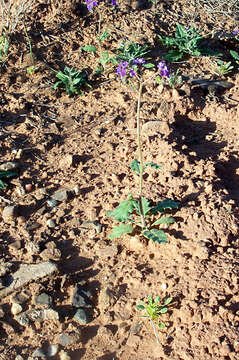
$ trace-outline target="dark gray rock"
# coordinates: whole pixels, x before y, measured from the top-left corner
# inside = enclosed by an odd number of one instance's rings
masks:
[[[81,324],[88,324],[90,321],[90,316],[89,311],[90,310],[81,308],[77,310],[73,318],[75,320]]]
[[[77,333],[74,331],[70,332],[65,332],[61,334],[60,335],[58,341],[60,345],[64,347],[78,343],[81,337],[81,333],[80,331]]]
[[[35,296],[34,301],[35,304],[38,305],[45,305],[49,307],[52,305],[52,297],[49,295],[45,293],[43,293],[37,296]]]
[[[77,284],[74,291],[72,299],[72,306],[76,307],[77,308],[92,308],[92,304],[91,297],[92,299],[92,294],[89,290],[85,290],[80,284]]]
[[[63,201],[68,200],[70,195],[70,191],[69,191],[65,189],[64,189],[56,191],[51,197],[51,200],[54,200],[59,202]]]

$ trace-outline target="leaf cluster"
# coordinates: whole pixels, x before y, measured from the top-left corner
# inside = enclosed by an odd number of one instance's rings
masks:
[[[163,56],[164,60],[171,62],[180,60],[186,54],[198,56],[203,55],[215,55],[219,56],[220,54],[216,53],[209,49],[203,48],[201,43],[204,38],[197,29],[191,26],[189,27],[185,27],[181,24],[177,24],[174,37],[163,37],[159,35],[158,36],[164,46],[171,48],[166,55]]]
[[[60,79],[54,85],[54,89],[61,88],[65,88],[67,94],[71,96],[75,94],[81,94],[81,88],[86,85],[86,86],[91,87],[87,82],[88,78],[88,77],[85,71],[81,71],[81,72],[76,69],[75,69],[65,66],[64,71],[60,71],[56,74],[56,78]]]
[[[146,312],[146,316],[143,317],[149,318],[153,321],[158,321],[159,330],[160,329],[164,329],[166,326],[164,322],[159,322],[159,319],[160,315],[167,313],[168,309],[167,305],[168,305],[172,302],[173,298],[169,297],[165,299],[165,300],[161,305],[160,303],[161,299],[160,296],[156,296],[154,300],[151,294],[147,299],[148,301],[148,305],[143,302],[142,302],[138,305],[135,307],[139,310],[143,310]]]
[[[6,184],[2,179],[14,177],[17,175],[17,172],[12,170],[7,170],[9,171],[1,171],[0,174],[0,189],[4,189],[6,186]]]
[[[135,59],[140,58],[144,58],[145,55],[148,54],[149,50],[147,45],[142,45],[131,42],[125,42],[121,44],[121,45],[117,50],[118,54],[116,56],[116,60],[119,62],[123,61],[127,61],[130,65]]]

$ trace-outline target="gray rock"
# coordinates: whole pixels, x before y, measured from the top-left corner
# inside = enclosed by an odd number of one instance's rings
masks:
[[[56,248],[56,244],[52,241],[46,244],[46,249],[41,252],[40,255],[43,260],[59,260],[61,257],[61,252],[60,250]]]
[[[58,201],[54,200],[47,200],[47,205],[51,208],[56,207],[58,205]]]
[[[69,356],[68,353],[66,352],[67,351],[61,350],[59,354],[59,356],[60,360],[71,360],[70,354]]]
[[[16,272],[12,274],[10,279],[11,281],[10,285],[6,287],[2,290],[0,292],[0,299],[6,296],[10,293],[16,290],[22,286],[25,285],[31,281],[33,281],[50,275],[57,271],[57,266],[56,264],[49,261],[47,261],[37,264],[24,264],[20,265],[20,268]]]
[[[11,307],[11,311],[13,315],[16,315],[22,312],[22,306],[20,304],[14,303],[13,303]]]
[[[37,296],[35,296],[34,301],[35,304],[38,305],[47,305],[49,308],[52,304],[52,297],[49,295],[45,293],[43,293]]]
[[[41,227],[41,224],[40,224],[36,222],[28,222],[25,226],[25,230],[29,232],[30,231],[32,231],[37,229]]]
[[[157,133],[163,133],[163,130],[164,122],[159,120],[151,120],[153,121],[149,121],[143,124],[142,129],[142,133],[148,135],[155,135]]]
[[[7,171],[14,170],[18,168],[19,168],[19,164],[18,162],[14,162],[8,161],[9,162],[5,162],[1,164],[0,165],[0,171]]]
[[[22,326],[30,326],[28,325],[32,322],[40,322],[52,320],[54,321],[59,320],[59,316],[58,312],[52,309],[44,309],[40,310],[30,310],[24,312],[24,313],[15,316],[15,320],[19,322]]]
[[[60,334],[58,341],[60,345],[64,347],[78,343],[81,337],[81,333],[77,333],[73,331],[71,332],[65,332]]]
[[[16,360],[24,360],[24,359],[21,355],[17,355],[15,359]]]
[[[17,250],[21,249],[22,245],[22,244],[21,240],[17,240],[9,244],[9,248],[14,249],[12,250]]]
[[[63,190],[59,190],[56,192],[51,196],[51,200],[59,201],[59,202],[63,201],[68,200],[68,199],[70,195],[70,191],[65,189],[61,189]]]
[[[54,345],[50,345],[47,350],[47,355],[50,357],[52,357],[56,355],[59,349],[59,345],[57,344],[52,344]]]
[[[24,304],[31,296],[31,295],[30,291],[26,290],[23,291],[19,293],[14,295],[11,299],[12,303],[20,304]]]
[[[56,227],[56,224],[54,220],[50,219],[49,218],[46,222],[46,224],[49,228],[53,228]]]
[[[83,222],[81,226],[83,230],[84,229],[95,229],[97,233],[101,233],[102,229],[102,225],[98,220],[94,220],[92,221],[91,220]]]
[[[90,317],[89,310],[87,309],[83,309],[81,308],[77,310],[73,318],[75,320],[81,324],[88,324],[90,321]]]
[[[17,217],[18,211],[18,206],[14,205],[10,206],[8,206],[4,207],[2,214],[3,219],[5,220],[12,219],[16,217]]]
[[[92,308],[92,301],[91,303],[92,294],[89,290],[85,290],[80,284],[77,284],[74,291],[72,299],[72,306],[79,308],[83,307],[84,308]]]
[[[44,351],[42,350],[44,349],[38,348],[33,352],[32,357],[37,357],[42,359],[46,359],[46,355]]]

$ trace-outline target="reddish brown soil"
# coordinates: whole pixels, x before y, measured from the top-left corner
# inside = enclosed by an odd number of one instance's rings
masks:
[[[143,134],[143,159],[164,165],[160,171],[149,170],[144,182],[143,195],[154,201],[170,198],[180,202],[180,208],[174,215],[177,221],[166,230],[169,241],[165,246],[144,242],[135,237],[125,237],[112,242],[107,238],[115,223],[105,215],[107,210],[111,210],[130,193],[138,195],[138,178],[130,172],[129,164],[137,156],[136,133],[136,110],[137,92],[117,79],[114,71],[97,78],[90,74],[93,87],[78,97],[71,98],[63,92],[54,90],[55,75],[50,67],[61,71],[65,65],[80,69],[97,67],[97,56],[80,51],[83,45],[96,45],[97,13],[89,14],[78,2],[62,1],[56,7],[53,3],[38,0],[26,20],[27,27],[39,70],[31,77],[25,70],[30,63],[23,30],[20,25],[13,38],[6,63],[1,69],[0,85],[1,89],[1,162],[14,160],[18,150],[22,149],[20,182],[33,184],[33,191],[20,195],[18,179],[0,194],[21,207],[20,215],[24,216],[27,222],[38,222],[42,227],[29,233],[19,217],[9,222],[1,222],[1,259],[18,264],[39,262],[43,259],[37,254],[30,254],[26,245],[30,242],[40,243],[44,234],[48,241],[53,241],[61,251],[58,274],[53,278],[31,284],[27,287],[33,295],[45,290],[54,297],[54,308],[62,314],[59,322],[46,322],[23,328],[14,319],[10,311],[11,297],[2,299],[6,323],[0,339],[0,359],[13,360],[19,353],[26,360],[38,346],[57,343],[60,332],[77,328],[82,334],[81,341],[65,349],[73,360],[144,360],[217,360],[237,360],[239,350],[239,300],[238,285],[239,263],[238,253],[239,167],[239,106],[239,74],[233,74],[225,79],[235,84],[231,89],[209,96],[203,89],[183,84],[177,91],[167,86],[163,89],[152,80],[146,84],[142,97],[141,116],[142,123],[152,120],[162,120],[155,131]],[[190,1],[163,1],[155,14],[153,9],[136,10],[125,1],[118,1],[120,10],[116,13],[101,5],[103,29],[108,27],[111,32],[111,39],[103,45],[108,49],[116,48],[125,37],[141,44],[147,43],[153,47],[152,58],[157,63],[165,51],[156,40],[156,33],[163,29],[172,34],[176,22],[199,27],[205,33],[211,30],[211,18],[200,9],[195,9]],[[141,318],[135,306],[150,294],[174,298],[173,304],[163,318],[168,325],[167,329],[159,333],[160,344],[156,344],[153,330],[149,321]],[[71,296],[78,279],[85,279],[94,294],[94,312],[92,321],[86,325],[79,325],[71,318]],[[215,76],[213,61],[208,57],[191,57],[171,66],[172,71],[180,68],[181,74],[195,78],[224,79]],[[61,187],[71,189],[77,185],[79,193],[74,198],[42,213],[34,209],[41,189],[46,189],[45,197]],[[218,17],[213,26],[213,32],[232,32],[235,25],[231,19]],[[99,234],[93,227],[82,232],[78,223],[97,219],[104,227]],[[50,232],[45,222],[50,218],[56,221],[56,227]],[[21,239],[23,246],[15,251],[9,244]],[[142,322],[142,329],[136,334],[131,327]],[[104,297],[107,285],[114,295]],[[218,40],[217,46],[223,50],[227,45]],[[74,155],[77,161],[72,164],[69,155]],[[35,307],[30,301],[25,310]],[[66,282],[60,287],[61,281],[66,274]],[[2,200],[2,209],[7,204]],[[150,77],[150,71],[144,75]]]

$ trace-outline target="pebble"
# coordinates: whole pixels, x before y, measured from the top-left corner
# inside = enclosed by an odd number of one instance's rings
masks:
[[[56,244],[52,241],[46,244],[46,249],[41,252],[40,255],[43,260],[59,260],[61,257],[61,252],[60,250],[56,248]]]
[[[2,218],[5,220],[10,219],[12,219],[16,217],[18,212],[18,206],[14,205],[12,206],[8,206],[4,207],[2,214]]]
[[[36,255],[40,253],[40,249],[39,245],[33,242],[28,242],[25,246],[25,248],[30,255]]]
[[[60,351],[59,356],[60,360],[71,360],[71,357],[67,354],[68,353],[63,350],[61,350],[61,353]]]
[[[86,308],[92,308],[92,301],[91,303],[92,294],[89,290],[85,290],[80,284],[77,284],[74,291],[72,299],[72,306],[79,308],[83,307]]]
[[[149,121],[143,124],[142,129],[142,133],[146,134],[147,135],[155,135],[157,133],[163,133],[163,129],[164,122],[159,120],[155,120],[153,121]]]
[[[48,219],[46,223],[46,225],[50,228],[54,228],[56,225],[55,221],[51,219]]]
[[[32,184],[26,184],[25,186],[25,190],[28,192],[32,191],[33,187]]]
[[[15,360],[24,360],[24,359],[21,355],[17,355],[15,358]]]
[[[29,326],[30,324],[30,322],[40,322],[52,320],[54,321],[59,320],[59,316],[58,312],[52,309],[43,309],[41,310],[28,310],[21,314],[16,316],[15,319],[17,322],[23,326]]]
[[[76,194],[74,195],[78,195],[80,192],[80,187],[81,186],[77,185],[71,190]]]
[[[34,303],[37,305],[45,305],[49,307],[52,305],[52,297],[49,295],[45,293],[43,293],[39,295],[34,297]]]
[[[0,265],[0,277],[3,277],[6,273],[10,272],[11,266],[12,268],[12,263],[8,262],[5,262],[5,264],[2,260],[2,263]]]
[[[35,357],[37,357],[42,359],[46,359],[46,355],[44,351],[42,350],[44,349],[38,348],[33,352],[32,356]]]
[[[22,306],[20,304],[14,303],[13,303],[11,307],[11,311],[13,315],[16,315],[22,312]]]
[[[51,208],[53,208],[57,206],[58,205],[58,201],[54,200],[47,200],[47,205]]]
[[[24,304],[28,299],[29,301],[29,299],[31,295],[30,291],[26,290],[23,290],[23,291],[17,294],[13,295],[11,299],[12,303],[20,304]]]
[[[66,333],[61,333],[58,340],[59,344],[64,347],[78,343],[80,339],[81,335],[81,333],[71,332],[64,332]]]
[[[64,189],[60,190],[59,190],[56,192],[51,196],[51,200],[59,201],[59,202],[63,201],[68,200],[70,193],[68,190]]]
[[[21,240],[17,240],[9,244],[9,247],[13,249],[17,250],[21,249],[22,245],[22,244]]]
[[[77,310],[73,318],[75,320],[81,324],[87,324],[90,322],[89,311],[87,309],[83,309],[81,308]]]
[[[41,227],[41,224],[36,222],[28,222],[25,226],[25,230],[29,232],[30,231],[36,230],[37,229]]]
[[[7,162],[0,164],[0,171],[7,171],[14,170],[18,168],[19,168],[19,164],[18,162],[14,162],[8,161],[10,162]]]
[[[56,355],[59,349],[59,345],[58,344],[55,344],[51,345],[48,347],[47,354],[49,357],[52,357]]]

